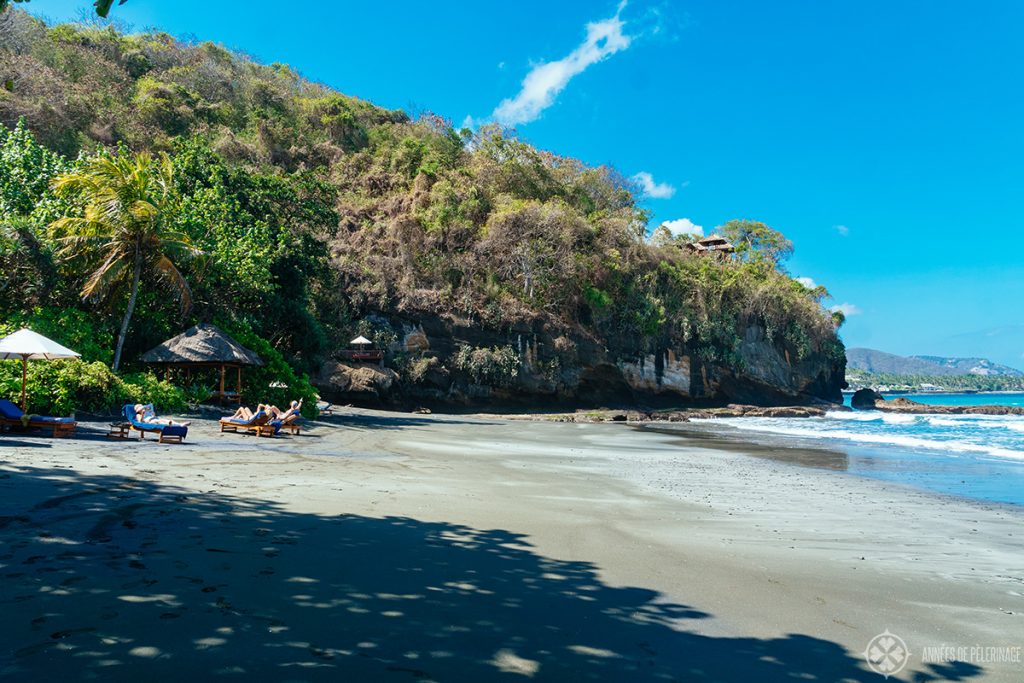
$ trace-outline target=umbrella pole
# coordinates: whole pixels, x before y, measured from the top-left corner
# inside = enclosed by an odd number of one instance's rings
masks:
[[[22,356],[23,364],[22,390],[21,403],[21,407],[23,414],[26,409],[26,394],[27,372],[27,356]]]

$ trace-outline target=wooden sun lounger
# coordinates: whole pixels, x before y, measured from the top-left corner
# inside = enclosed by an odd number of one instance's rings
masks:
[[[259,436],[273,437],[277,429],[276,425],[270,424],[270,413],[260,412],[248,421],[235,418],[221,418],[219,421],[221,433],[228,431],[237,433],[240,429],[242,430],[254,432]]]
[[[300,415],[294,414],[281,421],[280,428],[289,430],[293,436],[301,433],[302,425],[299,423]]]
[[[183,443],[188,430],[185,425],[167,425],[159,423],[142,422],[136,419],[133,404],[128,404],[123,407],[123,414],[131,430],[139,431],[139,440],[145,440],[145,433],[157,433],[159,443]],[[111,430],[108,436],[113,435],[115,431]]]
[[[20,419],[0,418],[0,427],[20,429],[36,429],[51,430],[52,436],[56,438],[67,437],[73,435],[77,426],[77,422],[66,418],[38,418],[34,419],[30,417],[26,424]]]
[[[0,432],[3,428],[24,429],[50,429],[54,437],[66,437],[74,434],[78,422],[71,418],[66,418],[43,416],[30,416],[23,422],[24,414],[19,407],[5,399],[0,399]]]

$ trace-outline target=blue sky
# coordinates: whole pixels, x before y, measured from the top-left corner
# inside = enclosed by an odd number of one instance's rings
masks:
[[[805,1],[777,3],[717,0],[630,3],[523,0],[519,3],[329,2],[291,3],[231,0],[131,0],[112,13],[137,29],[153,27],[242,49],[260,60],[287,62],[306,76],[386,107],[435,111],[459,124],[465,120],[515,123],[521,136],[541,147],[649,179],[654,223],[686,220],[707,230],[731,218],[757,218],[784,232],[797,246],[789,271],[824,285],[850,313],[842,334],[847,344],[906,354],[979,355],[1024,368],[1024,40],[1024,4],[1015,0],[882,2]],[[32,0],[30,10],[53,19],[76,19],[87,1]]]

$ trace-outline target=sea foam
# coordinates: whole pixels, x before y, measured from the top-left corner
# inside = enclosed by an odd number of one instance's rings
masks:
[[[838,439],[854,443],[884,445],[941,452],[951,457],[968,454],[1024,461],[1024,439],[1016,434],[1024,434],[1024,419],[1012,416],[886,414],[874,412],[836,412],[828,412],[824,417],[796,420],[792,418],[729,418],[722,420],[699,420],[703,422],[726,422],[737,429],[813,439]]]

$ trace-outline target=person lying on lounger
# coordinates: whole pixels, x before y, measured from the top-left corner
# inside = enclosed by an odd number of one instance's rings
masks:
[[[250,420],[254,414],[251,410],[244,406],[240,406],[228,419]]]
[[[153,424],[174,425],[188,426],[192,423],[188,421],[181,421],[175,422],[169,419],[157,418],[154,413],[142,404],[135,404],[134,409],[136,420],[143,423]]]
[[[284,420],[294,415],[300,414],[302,403],[301,399],[297,401],[293,400],[290,404],[289,410],[283,411],[277,407],[272,405],[264,405],[264,409],[271,413],[274,419],[280,420]]]

